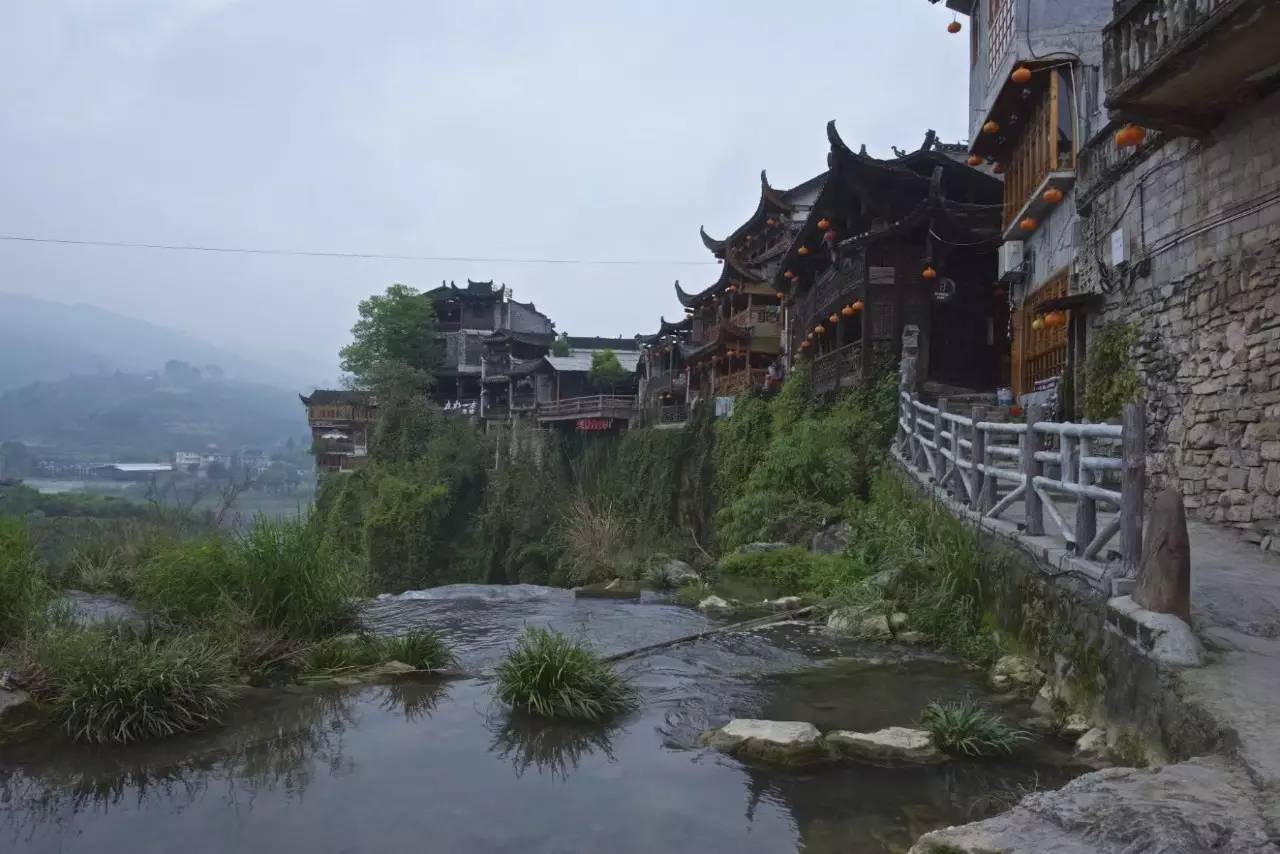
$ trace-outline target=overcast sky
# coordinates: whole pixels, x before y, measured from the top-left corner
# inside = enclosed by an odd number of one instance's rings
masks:
[[[701,289],[719,273],[698,237],[698,225],[721,237],[755,209],[762,167],[776,187],[790,187],[825,168],[825,121],[835,118],[846,143],[888,156],[890,146],[915,147],[929,127],[951,142],[966,133],[967,34],[947,35],[950,12],[921,0],[776,3],[751,0],[472,2],[433,0],[3,0],[0,11],[0,234],[113,241],[485,258],[613,259],[653,263],[618,265],[345,260],[0,243],[0,290],[100,305],[259,355],[293,351],[322,376],[331,374],[361,298],[398,280],[421,288],[467,277],[505,282],[572,334],[627,335],[655,330],[659,315],[681,317],[671,282]]]

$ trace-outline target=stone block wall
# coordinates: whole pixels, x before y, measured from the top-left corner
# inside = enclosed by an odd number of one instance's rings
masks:
[[[1143,151],[1123,155],[1104,137],[1082,155],[1080,185],[1084,247],[1077,256],[1075,291],[1102,293],[1103,309],[1092,317],[1092,326],[1115,319],[1137,324],[1140,336],[1135,355],[1147,408],[1150,475],[1156,487],[1176,478],[1182,489],[1190,516],[1243,530],[1248,540],[1280,552],[1280,96],[1272,96],[1224,122],[1207,140],[1153,139]],[[1111,267],[1109,237],[1117,225],[1123,228],[1130,263],[1128,269]]]

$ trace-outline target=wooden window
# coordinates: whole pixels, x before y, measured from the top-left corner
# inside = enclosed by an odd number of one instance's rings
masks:
[[[989,78],[994,79],[1007,52],[1012,45],[1015,29],[1015,12],[1016,0],[988,0],[988,68]]]
[[[1060,68],[1047,72],[1046,84],[1042,84],[1028,107],[1026,129],[1011,154],[1007,165],[1004,186],[1004,228],[1008,228],[1034,192],[1038,190],[1045,178],[1053,171],[1069,171],[1075,169],[1076,111],[1074,105],[1074,91],[1070,68]]]
[[[1067,354],[1067,326],[1034,330],[1031,322],[1042,312],[1041,305],[1048,300],[1067,296],[1068,275],[1065,270],[1039,288],[1025,299],[1022,308],[1014,314],[1013,355],[1013,383],[1015,395],[1021,395],[1034,391],[1037,382],[1059,376],[1065,366]]]

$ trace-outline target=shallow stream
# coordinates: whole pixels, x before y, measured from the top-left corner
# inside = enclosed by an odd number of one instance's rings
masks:
[[[374,631],[395,632],[426,625],[446,633],[470,676],[449,681],[355,688],[264,690],[253,693],[225,725],[207,732],[128,748],[85,748],[54,740],[0,751],[0,852],[183,852],[576,852],[903,852],[922,832],[997,812],[1031,787],[1057,787],[1074,775],[1060,747],[1035,742],[1016,760],[961,761],[930,768],[887,768],[850,762],[793,769],[746,764],[698,746],[698,733],[738,716],[811,721],[824,730],[912,726],[927,701],[985,694],[980,674],[928,652],[845,642],[809,625],[792,624],[748,633],[725,634],[639,656],[622,664],[641,690],[641,708],[609,727],[551,726],[512,717],[491,702],[487,674],[525,624],[580,634],[606,654],[693,633],[713,624],[703,615],[649,596],[637,602],[577,599],[567,591],[529,586],[499,587],[460,585],[375,600],[365,618]],[[1012,721],[1026,715],[1024,707],[1001,705]]]

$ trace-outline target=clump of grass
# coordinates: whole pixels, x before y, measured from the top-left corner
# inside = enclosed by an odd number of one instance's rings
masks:
[[[81,589],[94,592],[103,591],[131,594],[135,585],[137,567],[165,551],[173,548],[179,542],[179,532],[175,527],[158,522],[126,519],[112,525],[86,541],[75,546],[69,562],[68,582]]]
[[[521,635],[512,651],[497,669],[496,695],[504,703],[520,711],[539,717],[597,721],[631,709],[637,700],[632,687],[585,644],[571,639],[557,632],[539,628],[529,628]]]
[[[633,563],[629,555],[632,536],[630,523],[610,501],[596,502],[580,496],[570,503],[561,520],[559,529],[564,548],[560,563],[560,568],[566,580],[573,585],[587,584],[627,575],[627,569]]]
[[[43,569],[35,551],[25,524],[16,519],[0,518],[0,644],[17,635],[33,621],[39,619],[50,602],[50,590]]]
[[[217,721],[239,693],[230,654],[211,637],[200,635],[159,636],[141,633],[128,626],[106,625],[87,629],[65,626],[32,636],[20,653],[27,665],[21,669],[28,687],[73,739],[94,743],[126,743],[199,729]]]
[[[324,640],[311,648],[303,658],[302,666],[306,672],[319,673],[363,668],[390,661],[398,661],[423,671],[440,671],[450,666],[456,661],[446,642],[438,633],[423,629],[398,636],[381,638],[365,635],[344,635]]]
[[[704,581],[699,580],[679,587],[671,596],[671,601],[675,604],[693,607],[697,605],[706,598],[714,594],[713,588]]]
[[[387,661],[399,661],[410,665],[419,670],[432,671],[443,670],[455,664],[455,659],[445,640],[439,633],[427,630],[409,632],[403,635],[378,639],[376,645],[383,659]]]
[[[176,622],[196,622],[228,609],[239,609],[251,615],[253,620],[296,638],[320,638],[350,626],[354,615],[353,599],[364,591],[364,576],[344,562],[302,521],[278,521],[261,517],[236,541],[213,537],[179,543],[148,560],[138,571],[136,587],[139,600]]]
[[[957,755],[979,756],[1000,754],[1009,755],[1017,745],[1029,739],[1028,733],[1010,727],[998,716],[984,709],[971,698],[950,702],[931,701],[921,713],[921,722],[930,733],[935,744],[943,751]]]

